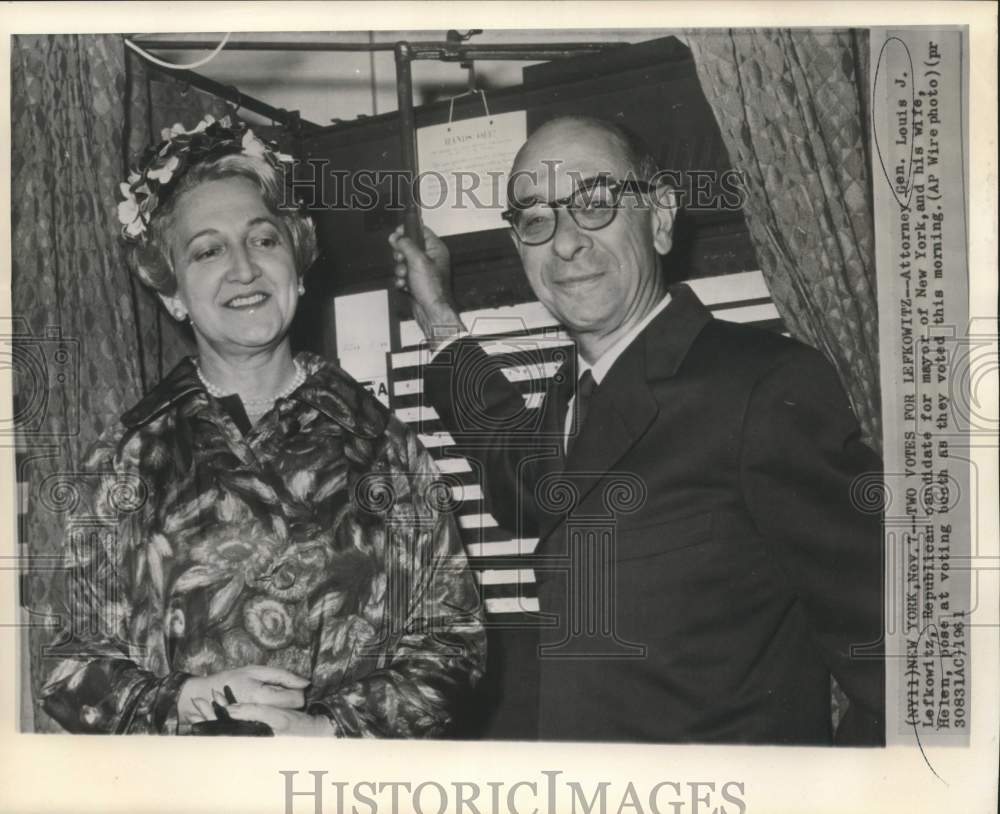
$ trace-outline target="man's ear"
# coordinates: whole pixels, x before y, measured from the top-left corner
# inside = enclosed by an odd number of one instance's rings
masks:
[[[678,210],[678,197],[675,189],[667,185],[660,185],[651,194],[652,199],[650,209],[650,215],[654,246],[659,255],[666,255],[673,246],[673,232]]]
[[[183,322],[188,316],[188,311],[178,295],[169,296],[159,293],[157,295],[173,318],[179,322]]]

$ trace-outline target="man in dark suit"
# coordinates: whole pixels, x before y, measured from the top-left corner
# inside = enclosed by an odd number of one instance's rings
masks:
[[[398,285],[413,294],[415,317],[438,352],[425,370],[425,394],[465,452],[482,464],[489,509],[517,536],[538,536],[539,608],[554,623],[541,629],[538,733],[542,739],[799,744],[881,744],[884,739],[884,670],[882,654],[882,544],[880,515],[856,506],[851,494],[860,474],[881,472],[880,460],[859,440],[859,428],[832,366],[815,350],[775,334],[714,319],[687,286],[665,287],[656,256],[670,251],[675,211],[673,190],[648,183],[654,167],[625,132],[603,122],[575,117],[554,120],[539,128],[520,150],[513,166],[507,218],[532,290],[575,340],[577,357],[556,376],[537,414],[525,409],[521,395],[463,326],[450,295],[447,250],[429,231],[425,253],[398,232],[392,237]],[[834,675],[851,702],[834,737],[830,720],[830,674]]]

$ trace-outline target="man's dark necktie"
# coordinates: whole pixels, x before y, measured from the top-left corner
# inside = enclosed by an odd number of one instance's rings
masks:
[[[596,382],[589,368],[578,380],[574,403],[576,414],[576,420],[571,433],[567,441],[566,454],[568,458],[576,442],[584,428],[590,401],[597,386]]]

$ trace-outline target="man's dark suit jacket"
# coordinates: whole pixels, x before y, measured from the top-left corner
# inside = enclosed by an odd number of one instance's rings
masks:
[[[545,739],[814,744],[831,743],[830,673],[852,701],[835,737],[838,743],[878,744],[884,741],[884,670],[881,641],[883,592],[881,517],[877,508],[856,507],[851,494],[863,492],[860,474],[882,475],[880,460],[859,439],[858,425],[834,370],[817,351],[780,335],[714,319],[688,287],[675,286],[670,303],[618,358],[593,396],[586,421],[566,460],[562,453],[562,422],[557,385],[551,384],[539,411],[526,411],[522,396],[472,338],[445,347],[425,370],[425,393],[465,454],[482,462],[488,508],[505,528],[519,537],[538,535],[539,602],[542,613],[557,614],[557,624],[542,629],[542,645],[558,645],[540,657],[538,737]]]

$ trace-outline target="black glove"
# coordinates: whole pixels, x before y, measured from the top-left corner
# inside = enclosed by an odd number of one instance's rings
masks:
[[[270,726],[262,722],[233,719],[225,707],[213,701],[212,706],[216,716],[216,720],[203,721],[192,724],[191,731],[193,735],[224,736],[275,736]],[[226,685],[224,691],[227,703],[236,703],[236,699],[230,687]]]

